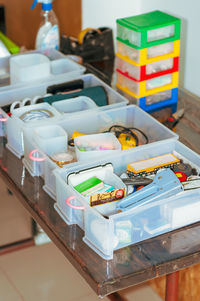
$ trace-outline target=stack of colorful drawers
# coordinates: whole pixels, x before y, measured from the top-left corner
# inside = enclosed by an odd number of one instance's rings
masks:
[[[117,20],[117,42],[116,65],[117,81],[116,85],[119,91],[136,104],[149,113],[159,110],[166,107],[171,107],[173,113],[176,111],[178,98],[178,71],[180,48],[180,19],[160,11],[154,11],[149,13]]]

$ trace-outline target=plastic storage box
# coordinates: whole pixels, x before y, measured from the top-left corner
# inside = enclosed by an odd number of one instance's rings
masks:
[[[154,78],[147,80],[138,82],[129,77],[117,72],[117,82],[116,86],[121,90],[134,97],[139,98],[147,96],[167,90],[175,88],[178,86],[178,72],[176,72],[168,74]]]
[[[84,88],[96,86],[102,86],[105,90],[107,95],[108,101],[108,105],[99,107],[95,107],[95,111],[96,110],[101,111],[111,108],[120,107],[124,105],[128,104],[128,100],[121,95],[95,76],[91,74],[86,74],[88,75],[83,75],[77,78],[83,79],[84,84]],[[4,112],[2,111],[4,118],[0,121],[1,127],[6,128],[10,149],[13,149],[14,153],[21,157],[24,153],[24,146],[23,141],[22,132],[20,132],[20,138],[15,136],[15,131],[12,130],[16,127],[17,128],[15,124],[15,120]],[[78,112],[77,110],[83,108],[78,100],[78,104],[74,107],[73,102],[69,100],[69,105],[67,105],[68,109],[66,109],[72,113],[69,114],[80,114],[80,112],[84,113],[88,112],[86,110]],[[37,101],[38,97],[34,97],[33,100],[26,98],[25,101]],[[94,109],[90,108],[95,105],[94,104],[91,106],[92,101],[90,101],[90,105],[88,106],[88,110]],[[19,102],[22,108],[27,103]],[[26,106],[26,110],[30,110],[28,106]],[[11,129],[7,131],[7,128]],[[73,112],[74,109],[75,107],[75,112]],[[70,115],[66,113],[68,116]],[[36,89],[39,87],[35,88]],[[55,108],[55,103],[54,106]]]
[[[39,53],[32,53],[30,54],[18,55],[10,57],[10,79],[11,85],[31,82],[50,77],[51,73],[50,66],[50,61],[47,56],[44,55]]]
[[[113,154],[121,150],[121,145],[119,141],[113,133],[100,133],[98,134],[97,134],[82,136],[77,137],[74,139],[74,143],[76,155],[78,161],[89,161],[94,159],[98,157],[106,156],[110,154]]]
[[[75,79],[85,72],[85,67],[82,66],[67,58],[61,53],[59,51],[52,49],[41,51],[30,51],[23,55],[19,54],[14,56],[2,58],[0,60],[0,104],[1,106],[5,105],[10,104],[15,101],[21,100],[26,97],[33,97],[37,95],[45,95],[47,86]],[[21,56],[25,57],[26,55],[28,56],[31,54],[42,54],[46,56],[50,61],[50,75],[42,78],[35,78],[31,80],[24,85],[25,83],[11,84],[10,79],[10,58],[18,60]],[[31,75],[33,74],[29,74],[29,79]],[[30,69],[30,73],[32,72]]]
[[[137,49],[145,48],[153,46],[167,42],[169,42],[180,39],[180,19],[160,11],[154,11],[152,12],[136,16],[119,19],[117,21],[117,39],[122,42]]]
[[[123,91],[119,90],[119,92],[127,98],[131,104],[135,104],[137,105],[145,111],[149,113],[155,112],[156,111],[167,107],[171,107],[172,111],[172,113],[175,113],[177,109],[178,95],[178,88],[174,88],[174,89],[167,90],[144,97],[140,98],[136,98],[130,95]]]
[[[127,127],[136,127],[143,131],[149,139],[149,143],[157,143],[162,140],[169,140],[177,139],[178,136],[135,105],[127,106],[108,110],[101,112],[96,111],[90,112],[80,115],[76,114],[71,117],[63,119],[55,123],[62,127],[67,132],[69,140],[71,138],[73,133],[75,130],[82,133],[89,134],[101,133],[109,129],[113,125],[121,125]],[[55,179],[52,172],[55,168],[59,168],[57,164],[52,161],[39,146],[33,131],[37,128],[37,124],[33,127],[26,127],[23,129],[24,143],[24,158],[23,163],[32,175],[44,177],[45,184],[44,187],[45,191],[55,199]],[[37,150],[39,154],[37,155],[45,159],[40,162],[30,159],[29,155],[33,150]],[[70,165],[64,165],[61,169],[68,169]],[[78,165],[80,163],[76,162],[72,166]],[[87,161],[91,161],[91,159],[87,157]],[[140,149],[143,146],[139,146]]]
[[[157,77],[157,76],[161,76],[166,74],[176,72],[178,71],[179,57],[156,61],[156,62],[141,66],[137,66],[132,63],[129,62],[120,58],[121,57],[116,57],[116,71],[122,74],[122,75],[127,76],[131,78],[136,81],[142,81]]]
[[[96,109],[97,107],[97,106],[94,101],[90,98],[85,96],[81,96],[70,99],[69,99],[53,102],[52,105],[54,107],[61,113],[69,114],[77,112],[80,112],[92,109]]]
[[[172,153],[186,163],[188,163],[200,173],[200,156],[176,140],[171,141],[162,141],[156,144],[150,144],[141,148],[137,148],[130,151],[117,154],[106,158],[100,159],[98,161],[77,166],[78,167],[66,170],[54,170],[56,178],[56,201],[55,208],[64,220],[69,224],[77,224],[83,229],[85,234],[83,240],[97,253],[105,259],[113,259],[113,251],[127,246],[176,229],[183,226],[196,222],[200,220],[200,189],[196,189],[188,191],[183,191],[171,197],[151,202],[145,205],[136,207],[120,213],[115,212],[116,208],[113,208],[113,203],[107,204],[107,208],[104,207],[103,214],[95,207],[90,207],[88,200],[77,192],[70,181],[70,177],[79,175],[83,172],[87,172],[97,166],[101,169],[107,164],[112,164],[114,173],[118,176],[125,172],[128,164],[139,160],[143,160],[168,153]],[[107,213],[109,217],[104,217]]]
[[[130,63],[134,63],[135,65],[140,66],[145,65],[149,63],[152,63],[158,60],[167,59],[175,57],[178,57],[180,53],[180,40],[176,40],[176,41],[163,44],[141,49],[136,49],[118,41],[117,42],[117,55],[122,59],[129,61]]]
[[[63,116],[53,107],[46,103],[39,103],[41,104],[30,105],[19,108],[12,111],[12,117],[7,119],[6,122],[7,146],[16,156],[21,157],[24,152],[24,144],[22,132],[22,128],[25,127],[36,125],[38,126],[44,124],[48,124],[50,119],[50,122],[54,122],[59,119]],[[43,114],[36,115],[41,109]]]

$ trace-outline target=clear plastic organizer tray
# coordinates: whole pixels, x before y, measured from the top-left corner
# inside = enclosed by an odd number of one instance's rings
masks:
[[[171,58],[163,60],[160,60],[156,62],[141,66],[137,66],[129,62],[124,60],[119,57],[116,57],[116,70],[123,75],[128,76],[134,79],[135,80],[141,81],[164,75],[168,73],[177,72],[178,70],[178,58]]]
[[[117,213],[117,201],[106,204],[93,207],[89,206],[89,200],[74,189],[74,186],[91,177],[95,176],[106,183],[112,185],[115,189],[124,187],[119,176],[127,170],[127,165],[131,163],[166,154],[171,153],[196,170],[199,175],[200,171],[200,156],[188,148],[178,141],[174,140],[172,141],[162,141],[157,144],[150,144],[140,148],[134,149],[124,153],[114,155],[97,161],[84,164],[66,170],[62,169],[54,171],[56,179],[56,201],[55,208],[67,224],[78,224],[84,231],[84,236],[83,240],[97,253],[105,259],[113,259],[113,251],[159,235],[196,222],[200,220],[200,189],[185,190],[173,172],[173,183],[179,188],[174,191],[170,190],[171,186],[169,178],[165,179],[166,173],[169,169],[160,170],[156,180],[163,181],[161,186],[169,196],[156,200],[151,199],[147,204],[143,196],[144,204],[139,206],[135,205],[130,209]],[[138,192],[134,192],[130,200],[134,202],[134,193],[138,194]],[[109,177],[106,170],[109,166]],[[141,188],[139,195],[144,194]],[[163,177],[159,178],[162,172]]]
[[[76,131],[86,134],[92,134],[101,133],[108,130],[112,125],[119,125],[127,127],[134,127],[139,129],[147,135],[149,143],[157,143],[162,140],[168,140],[178,139],[178,136],[142,110],[138,107],[134,105],[131,105],[99,112],[95,111],[85,114],[79,115],[75,115],[72,117],[56,121],[54,124],[62,128],[67,134],[69,139],[71,139],[73,132]],[[48,148],[48,151],[40,144],[34,131],[39,127],[36,124],[31,127],[23,127],[24,147],[24,157],[23,162],[32,176],[42,176],[44,179],[44,190],[54,198],[55,198],[55,179],[52,172],[55,168],[59,168],[59,166],[49,158],[49,156],[54,148],[59,146],[54,146],[54,142],[52,139],[52,146]],[[74,153],[73,155],[76,161],[77,159],[74,152],[75,148],[69,148],[70,151]],[[68,164],[62,166],[62,169],[67,169],[71,166]],[[90,161],[93,159],[85,155],[85,161]],[[43,125],[47,128],[47,126],[52,126],[52,123]],[[36,159],[30,156],[33,151]],[[80,162],[73,162],[73,166],[79,164]],[[67,151],[67,142],[66,140],[65,151]],[[105,152],[103,152],[101,156],[105,156]],[[140,148],[143,146],[141,145],[135,148]],[[124,150],[123,153],[124,153],[129,150]],[[146,140],[142,140],[143,144]],[[59,151],[63,151],[62,147]],[[38,161],[37,157],[41,158]],[[120,150],[115,152],[122,152]],[[141,135],[139,139],[142,139]]]
[[[134,97],[139,98],[141,97],[145,97],[153,94],[156,93],[175,88],[178,86],[178,72],[175,72],[147,80],[141,81],[140,82],[136,81],[129,77],[124,75],[119,72],[117,72],[116,86],[120,89]]]
[[[31,51],[21,54],[11,56],[0,59],[0,104],[1,106],[9,104],[15,101],[21,100],[26,97],[33,97],[37,95],[45,95],[47,86],[66,81],[68,81],[76,78],[85,72],[85,67],[80,65],[69,59],[59,51],[52,49],[41,51],[38,50]]]
[[[117,55],[122,59],[130,61],[130,63],[134,63],[134,64],[139,66],[149,64],[147,63],[152,63],[159,60],[166,59],[174,57],[178,57],[180,54],[180,42],[178,39],[177,41],[171,42],[142,49],[141,50],[135,49],[119,41],[117,41]]]
[[[74,99],[68,99],[66,104],[64,106],[61,104],[63,113],[60,109],[59,111],[60,101],[53,103],[53,108],[60,113],[60,117],[65,118],[65,114],[67,115],[67,118],[75,114],[88,113],[89,110],[98,110],[102,111],[111,108],[119,107],[128,104],[128,100],[119,93],[106,84],[95,76],[91,74],[88,74],[77,77],[77,78],[82,79],[84,84],[84,88],[87,88],[97,86],[102,86],[105,90],[107,97],[108,101],[108,105],[99,107],[95,105],[92,100],[81,97],[77,99],[76,106],[74,103]],[[8,139],[8,143],[9,149],[14,151],[13,152],[19,157],[24,154],[24,148],[22,132],[20,124],[22,124],[20,120],[16,121],[17,117],[11,117],[1,110],[1,114],[3,118],[0,121],[0,127],[3,127]],[[15,107],[25,108],[26,111],[30,110],[29,105],[37,105],[37,100],[41,98],[41,96],[35,96],[32,100],[26,97],[23,101],[18,101],[14,102],[11,106],[11,110],[15,109]],[[37,93],[37,88],[34,89],[35,93]],[[25,125],[28,126],[28,123]]]

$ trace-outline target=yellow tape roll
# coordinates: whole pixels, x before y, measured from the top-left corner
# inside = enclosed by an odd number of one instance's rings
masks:
[[[78,40],[79,44],[82,44],[84,40],[84,39],[88,33],[96,32],[100,34],[102,32],[98,29],[96,29],[94,28],[89,27],[85,29],[80,32],[78,36]]]

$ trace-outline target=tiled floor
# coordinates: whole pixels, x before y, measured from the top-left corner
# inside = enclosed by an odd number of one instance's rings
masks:
[[[51,243],[39,246],[36,246],[6,254],[0,257],[0,301],[72,301],[97,301],[99,299],[89,286],[70,263],[66,259],[56,247]],[[141,285],[134,288],[127,289],[120,292],[127,300],[142,301],[146,300],[151,301],[162,301],[152,290],[148,285]],[[109,301],[108,297],[102,300]]]

